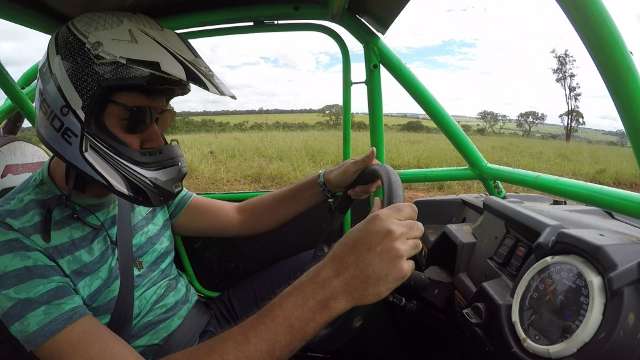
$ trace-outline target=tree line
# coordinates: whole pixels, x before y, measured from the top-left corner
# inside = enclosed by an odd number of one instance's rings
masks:
[[[566,48],[562,53],[553,48],[551,53],[555,61],[555,67],[551,69],[555,82],[559,84],[563,91],[563,101],[566,107],[566,111],[558,115],[563,127],[565,141],[569,143],[573,135],[577,132],[580,127],[585,125],[584,115],[580,109],[580,100],[582,95],[576,72],[576,60]],[[522,132],[522,136],[531,136],[534,128],[544,123],[547,119],[547,115],[534,110],[530,110],[519,113],[514,121],[517,128]],[[497,133],[496,128],[503,129],[509,121],[507,115],[488,110],[482,110],[477,115],[484,125],[484,130],[487,132],[491,131]],[[615,134],[619,137],[621,134]]]
[[[220,131],[271,129],[301,130],[315,128],[338,128],[342,126],[343,108],[340,104],[330,104],[317,109],[310,108],[302,109],[266,109],[262,108],[251,110],[188,111],[179,113],[184,117],[197,116],[256,114],[320,113],[325,120],[314,124],[298,123],[250,123],[231,124],[220,122],[212,122],[206,125]],[[555,61],[555,66],[551,70],[555,82],[562,88],[563,100],[567,110],[558,115],[563,127],[565,142],[570,142],[573,135],[585,124],[584,115],[580,109],[581,92],[576,72],[576,60],[566,48],[562,53],[553,48],[551,53]],[[502,133],[509,123],[513,123],[522,136],[529,137],[533,135],[535,128],[545,123],[548,118],[547,114],[532,109],[521,112],[514,119],[510,119],[507,115],[491,110],[484,109],[476,114],[482,125],[479,129],[475,129],[467,124],[460,125],[468,133],[475,130],[479,134]],[[425,132],[438,131],[415,120],[395,127],[402,131]],[[609,134],[617,138],[617,144],[625,146],[629,141],[624,130],[618,130]],[[352,122],[352,128],[356,130],[368,129],[368,125],[364,122]],[[192,124],[185,124],[184,129],[174,129],[179,132],[184,131]]]

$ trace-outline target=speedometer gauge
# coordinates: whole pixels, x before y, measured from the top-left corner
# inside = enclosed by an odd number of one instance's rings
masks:
[[[559,358],[573,354],[594,335],[601,322],[606,299],[603,280],[595,268],[583,258],[573,255],[548,256],[534,264],[525,274],[516,289],[512,309],[512,321],[520,341],[527,350],[537,355],[549,358]]]

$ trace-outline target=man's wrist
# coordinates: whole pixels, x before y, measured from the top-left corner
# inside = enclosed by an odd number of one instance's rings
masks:
[[[318,186],[319,186],[322,193],[325,197],[327,200],[331,201],[337,198],[338,194],[338,193],[333,191],[329,186],[327,182],[327,172],[329,171],[324,169],[319,172],[317,179]]]
[[[336,316],[338,316],[352,308],[353,306],[348,296],[348,292],[343,284],[344,282],[339,271],[333,266],[327,262],[325,258],[308,271],[309,281],[319,288],[318,297],[324,297],[324,299],[317,299],[324,301],[327,308]]]

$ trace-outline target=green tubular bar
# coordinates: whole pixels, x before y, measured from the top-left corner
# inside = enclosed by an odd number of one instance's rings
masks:
[[[22,91],[16,82],[15,82],[2,63],[0,61],[0,87],[11,101],[12,101],[25,116],[26,118],[31,124],[35,124],[36,114],[34,107],[29,99]]]
[[[199,12],[167,17],[158,19],[161,25],[170,29],[177,30],[200,27],[220,25],[246,22],[265,21],[304,20],[330,20],[330,13],[327,7],[315,5],[299,4],[291,4],[287,5],[264,5],[233,7],[226,9]]]
[[[543,192],[560,196],[577,201],[600,207],[634,217],[640,218],[640,194],[632,192],[566,178],[490,164],[487,168],[487,170],[491,176],[509,183],[539,190]]]
[[[199,30],[183,32],[182,35],[188,39],[251,33],[282,32],[307,31],[311,31],[323,33],[333,39],[336,43],[341,53],[343,74],[342,79],[343,97],[342,95],[343,113],[343,134],[342,150],[343,160],[351,159],[351,128],[352,124],[351,113],[351,88],[352,84],[351,75],[351,67],[349,51],[345,42],[337,32],[330,28],[324,25],[312,23],[290,23],[288,24],[260,24],[245,26],[236,26],[204,30]],[[345,233],[351,228],[351,219],[350,212],[346,212],[343,224]]]
[[[442,168],[420,169],[411,169],[399,170],[398,173],[403,183],[416,183],[431,182],[454,181],[464,181],[477,180],[478,178],[475,172],[471,169],[467,167],[454,167],[450,168]]]
[[[379,37],[360,20],[352,16],[343,16],[341,23],[346,28],[361,42],[365,44],[365,48],[370,47],[374,48],[382,64],[389,72],[424,110],[463,157],[471,168],[475,171],[489,193],[498,196],[504,196],[504,190],[499,183],[495,183],[486,177],[484,170],[488,164],[475,145],[459,126],[415,76],[385,44]],[[365,50],[365,62],[367,52]],[[367,67],[367,72],[371,71]]]
[[[16,82],[19,87],[23,89],[31,84],[35,81],[37,80],[38,72],[38,63],[35,63],[30,67],[20,76]]]
[[[26,96],[33,102],[34,97],[35,93],[35,88],[34,83],[37,79],[38,71],[38,63],[35,63],[20,76],[16,82],[17,86],[22,89]],[[7,98],[0,107],[0,123],[15,111],[17,110],[17,107],[13,104],[9,98]]]
[[[591,56],[612,98],[631,143],[638,164],[640,167],[640,76],[621,35],[603,3],[599,0],[584,0],[578,1],[562,0],[558,3],[574,27]]]
[[[14,112],[18,110],[14,104],[8,99],[0,106],[0,124],[9,116],[13,114]],[[34,82],[29,85],[22,91],[24,95],[28,98],[30,102],[34,102],[36,91],[37,86],[37,82]],[[31,122],[31,120],[27,119],[33,127],[36,123]]]
[[[319,32],[327,35],[335,41],[341,53],[343,73],[342,79],[343,83],[343,159],[349,159],[351,155],[351,67],[349,51],[347,45],[339,34],[332,29],[324,25],[312,23],[288,23],[284,24],[263,24],[244,26],[236,26],[204,30],[187,31],[180,34],[188,39],[251,33],[284,32],[307,31]]]
[[[0,18],[29,28],[38,31],[45,33],[50,34],[62,26],[63,22],[57,19],[43,15],[42,12],[36,12],[16,4],[17,2],[12,3],[2,2],[0,5]]]
[[[236,192],[214,193],[216,192],[199,193],[199,195],[209,198],[220,200],[235,202],[239,202],[268,193],[270,191],[245,191],[241,192]]]
[[[205,297],[212,298],[220,295],[222,293],[218,292],[209,290],[203,287],[198,280],[188,258],[184,244],[181,237],[177,235],[174,235],[174,239],[176,248],[179,256],[183,265],[184,271],[185,274],[196,291]]]
[[[370,144],[376,148],[376,155],[378,160],[383,163],[385,162],[384,132],[383,115],[380,61],[375,48],[365,43],[364,46],[364,53],[366,80],[369,118],[370,132]]]
[[[380,66],[384,66],[431,118],[470,166],[464,168],[414,169],[398,171],[404,182],[458,181],[478,179],[491,195],[504,196],[504,190],[497,180],[534,189],[640,218],[640,194],[565,178],[489,164],[466,134],[415,76],[373,31],[362,21],[343,9],[346,1],[332,0],[329,7],[313,5],[265,5],[241,7],[182,15],[160,19],[161,24],[174,30],[244,22],[288,20],[320,20],[333,21],[345,28],[363,44],[365,55],[366,79],[371,132],[371,144],[378,148],[378,158],[383,162],[385,157],[383,132]],[[578,33],[592,57],[614,101],[632,145],[638,164],[640,164],[640,79],[622,39],[601,0],[557,0]],[[13,4],[1,4],[0,18],[50,34],[60,26],[61,22]],[[36,113],[28,100],[35,94],[35,83],[21,91],[27,84],[16,84],[0,62],[0,86],[11,100],[24,112],[32,124]],[[181,239],[177,238],[176,245],[187,275],[198,291],[207,296],[218,295],[203,288],[195,277]],[[239,201],[258,196],[264,192],[242,192],[244,193],[203,194],[208,197],[234,201]],[[0,108],[0,120],[16,109],[11,102],[5,102]],[[350,124],[350,102],[344,102],[345,91],[343,95],[345,125]],[[350,147],[344,140],[343,157],[350,156]]]

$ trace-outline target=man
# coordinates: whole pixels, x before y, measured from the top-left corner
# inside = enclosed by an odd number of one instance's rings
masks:
[[[101,13],[78,16],[52,36],[40,69],[36,105],[38,112],[37,134],[55,156],[41,170],[2,199],[0,210],[0,319],[26,348],[42,359],[133,359],[138,357],[260,359],[288,358],[332,320],[352,307],[377,302],[410,276],[415,264],[407,259],[421,250],[422,225],[416,221],[417,210],[412,204],[398,204],[372,213],[339,241],[324,259],[317,262],[307,252],[275,265],[205,306],[173,264],[172,232],[183,236],[236,236],[260,233],[277,227],[334,192],[343,191],[365,167],[374,163],[374,150],[359,159],[345,162],[324,172],[319,182],[316,175],[279,191],[240,203],[229,203],[198,197],[181,187],[186,172],[184,160],[177,144],[167,142],[162,133],[176,116],[168,101],[189,91],[189,81],[215,94],[234,96],[187,43],[146,16],[122,13]],[[116,218],[125,215],[117,211],[116,196],[135,204],[131,213],[133,256],[143,265],[134,272],[134,302],[132,328],[124,340],[107,327],[115,306],[119,284]],[[376,188],[376,183],[351,189],[350,194],[357,198],[367,197]],[[205,318],[197,332],[183,326],[189,318]],[[178,332],[183,340],[174,343]]]

